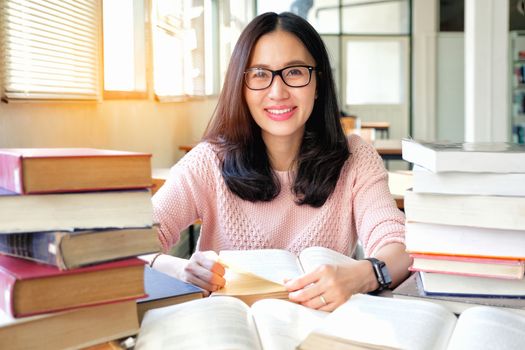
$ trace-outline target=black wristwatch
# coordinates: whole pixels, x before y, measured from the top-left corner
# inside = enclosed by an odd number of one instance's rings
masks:
[[[379,286],[376,290],[369,293],[371,294],[376,294],[388,288],[392,282],[392,280],[387,268],[385,262],[382,261],[375,258],[368,258],[364,259],[371,262],[372,266],[378,282]]]

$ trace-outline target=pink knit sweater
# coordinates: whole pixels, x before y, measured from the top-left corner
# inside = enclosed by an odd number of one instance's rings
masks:
[[[384,245],[394,242],[404,243],[404,215],[397,208],[388,188],[387,173],[380,157],[373,147],[357,136],[352,136],[349,140],[351,155],[343,167],[335,190],[322,207],[318,208],[295,204],[287,172],[277,172],[282,184],[280,193],[273,201],[252,203],[241,199],[229,191],[221,176],[219,161],[212,145],[208,143],[200,143],[171,168],[169,178],[153,198],[154,217],[160,224],[160,239],[165,252],[180,239],[179,233],[199,218],[203,221],[197,249],[218,251],[228,249],[239,250],[273,248],[285,249],[297,254],[305,248],[312,246],[323,246],[348,255],[352,253],[359,237],[367,256],[373,255]]]

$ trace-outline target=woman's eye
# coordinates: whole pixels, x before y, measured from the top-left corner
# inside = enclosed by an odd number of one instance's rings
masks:
[[[262,79],[264,79],[268,77],[268,73],[266,71],[260,70],[256,70],[252,75],[253,78]]]
[[[289,76],[299,76],[303,75],[303,71],[301,69],[297,68],[293,68],[288,71],[286,75]]]

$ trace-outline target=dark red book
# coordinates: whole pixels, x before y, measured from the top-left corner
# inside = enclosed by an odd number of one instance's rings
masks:
[[[68,270],[62,271],[55,267],[9,256],[0,255],[0,291],[2,295],[0,299],[0,308],[13,317],[19,317],[107,303],[124,300],[137,299],[145,296],[144,283],[144,260],[133,258]]]
[[[0,186],[13,192],[21,194],[38,193],[54,193],[88,191],[115,189],[131,189],[152,187],[151,168],[151,154],[144,153],[86,148],[20,148],[18,149],[0,149]]]

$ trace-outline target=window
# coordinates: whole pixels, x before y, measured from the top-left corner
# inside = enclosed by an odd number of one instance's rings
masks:
[[[153,64],[154,91],[157,97],[161,100],[174,97],[195,96],[202,96],[213,93],[213,84],[205,80],[213,77],[206,76],[204,72],[213,70],[213,54],[206,55],[205,48],[212,39],[211,30],[207,27],[212,21],[205,22],[205,14],[212,12],[210,0],[154,0],[152,7]]]
[[[132,0],[128,1],[114,0],[103,0],[103,37],[104,67],[104,98],[147,98],[146,69],[145,11],[144,0]]]
[[[0,0],[2,6],[0,26],[3,59],[2,66],[3,87],[2,98],[6,100],[13,99],[69,99],[92,100],[97,99],[99,92],[99,78],[98,74],[99,60],[99,2],[87,0],[70,1],[60,0],[27,1],[21,0]]]

